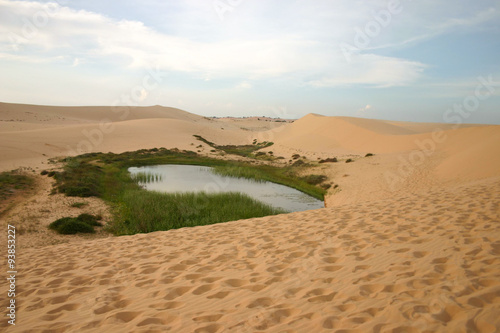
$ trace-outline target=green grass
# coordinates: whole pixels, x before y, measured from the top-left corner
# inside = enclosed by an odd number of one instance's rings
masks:
[[[272,215],[285,212],[257,201],[240,193],[221,193],[217,194],[197,193],[178,193],[170,194],[140,190],[128,190],[123,195],[121,201],[122,206],[120,219],[113,224],[112,230],[115,235],[123,235],[149,232],[205,225],[242,219]]]
[[[162,180],[162,176],[161,175],[149,172],[139,172],[135,174],[133,174],[131,175],[132,179],[133,179],[138,182],[142,183],[157,182]]]
[[[258,181],[269,181],[291,187],[310,195],[322,201],[326,192],[323,188],[316,186],[310,182],[309,178],[303,178],[296,176],[295,167],[275,167],[267,165],[253,166],[241,164],[237,165],[221,165],[213,167],[213,172],[223,176],[229,176],[241,178],[252,179]]]
[[[4,172],[0,173],[0,201],[6,200],[18,191],[27,189],[31,187],[34,182],[32,178],[23,174],[19,174],[14,171]]]
[[[100,219],[96,216],[89,214],[80,214],[77,218],[68,217],[64,217],[57,220],[49,224],[48,228],[57,232],[60,234],[65,234],[88,233],[95,233],[94,226],[102,226],[102,224],[96,220]]]
[[[197,140],[201,141],[214,148],[221,150],[228,154],[232,154],[247,157],[254,158],[258,156],[263,156],[267,153],[262,153],[263,155],[258,155],[257,150],[271,146],[275,143],[265,141],[259,144],[255,138],[252,145],[218,145],[212,142],[207,140],[199,135],[193,135]]]
[[[56,173],[55,176],[57,187],[60,193],[64,193],[69,196],[84,197],[90,197],[94,196],[99,197],[102,193],[100,189],[100,180],[102,176],[102,171],[100,167],[78,159],[71,159],[66,165],[64,171]]]

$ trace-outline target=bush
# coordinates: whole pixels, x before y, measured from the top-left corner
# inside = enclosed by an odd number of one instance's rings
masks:
[[[331,158],[324,159],[319,161],[319,163],[334,163],[338,162],[337,158],[335,157]]]
[[[371,153],[368,153],[364,156],[366,157],[370,157],[375,155]]]
[[[90,214],[84,213],[75,218],[67,217],[61,218],[49,224],[48,229],[54,230],[60,234],[92,233],[96,232],[92,226],[103,226],[100,222],[96,221],[101,218]]]
[[[70,160],[67,164],[64,171],[60,173],[56,173],[55,177],[57,181],[57,186],[60,192],[66,194],[67,196],[86,197],[94,196],[99,197],[101,193],[100,188],[100,179],[103,173],[100,167],[98,166],[76,160]]]
[[[52,230],[56,230],[57,231],[61,226],[62,225],[66,223],[77,222],[76,218],[66,217],[62,218],[61,218],[49,224],[48,228]]]
[[[321,187],[326,190],[329,190],[327,189],[331,188],[332,185],[330,184],[322,184]]]
[[[55,171],[51,171],[49,172],[48,172],[47,176],[50,177],[54,177],[56,173]]]
[[[74,221],[63,223],[57,230],[57,232],[61,234],[67,234],[86,233],[95,233],[95,231],[92,226],[89,225],[85,223],[79,221],[75,219]]]
[[[346,160],[345,163],[349,163],[353,162],[353,160],[349,158],[349,159]]]
[[[298,154],[293,154],[292,157],[292,159],[296,160],[296,159],[300,158],[300,155]]]
[[[78,220],[91,226],[102,226],[102,223],[98,222],[99,218],[96,216],[89,214],[85,213],[78,215],[77,220]]]
[[[297,167],[302,166],[306,164],[303,160],[299,160],[295,161],[292,165],[293,167]]]
[[[48,171],[46,170],[42,170],[44,171],[41,171],[40,175],[47,175],[48,173]]]
[[[312,185],[317,185],[323,182],[327,179],[327,176],[323,175],[309,175],[303,178],[306,182]]]

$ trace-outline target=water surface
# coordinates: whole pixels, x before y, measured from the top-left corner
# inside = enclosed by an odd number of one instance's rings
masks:
[[[253,180],[217,175],[211,172],[211,167],[186,165],[157,165],[155,166],[133,167],[128,169],[131,174],[142,173],[148,173],[159,177],[155,180],[139,184],[145,188],[145,189],[169,193],[178,192],[198,192],[203,191],[208,193],[231,192],[241,192],[246,194],[253,198],[266,203],[274,207],[283,209],[289,212],[301,211],[321,208],[325,207],[322,201],[289,187],[271,182],[258,182]]]

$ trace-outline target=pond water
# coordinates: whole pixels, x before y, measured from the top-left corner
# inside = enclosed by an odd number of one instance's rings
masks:
[[[171,193],[176,192],[199,192],[203,191],[208,193],[227,192],[241,192],[246,194],[253,198],[266,203],[274,207],[284,209],[285,211],[292,212],[323,208],[324,202],[290,187],[270,182],[259,182],[247,179],[217,175],[212,172],[210,167],[186,165],[154,165],[156,166],[135,167],[131,167],[127,170],[133,175],[139,173],[144,173],[152,175],[148,181],[138,183],[144,188],[148,190]]]

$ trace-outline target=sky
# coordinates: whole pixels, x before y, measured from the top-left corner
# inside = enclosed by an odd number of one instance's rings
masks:
[[[204,116],[265,116],[285,118],[299,118],[309,113],[405,121],[500,124],[500,0],[469,1],[435,0],[178,0],[132,0],[114,1],[96,0],[20,1],[0,0],[0,102],[52,105],[119,105],[138,106],[159,105],[175,107]]]

